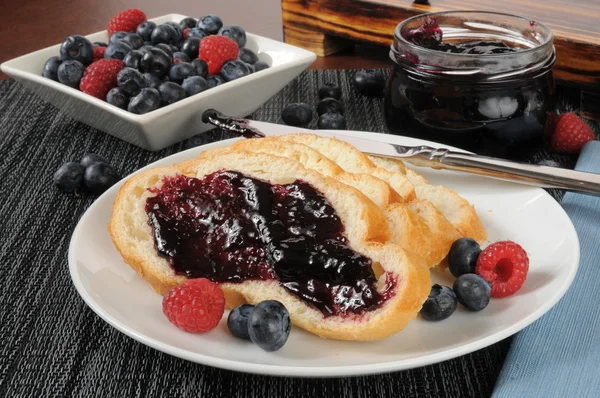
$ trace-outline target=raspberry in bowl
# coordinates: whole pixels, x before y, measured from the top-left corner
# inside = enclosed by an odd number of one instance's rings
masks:
[[[531,149],[543,144],[544,126],[548,113],[553,110],[555,90],[552,69],[556,60],[551,29],[542,24],[523,17],[497,13],[456,11],[421,15],[405,20],[397,26],[390,56],[395,65],[387,82],[385,102],[385,115],[388,128],[391,132],[434,141],[463,148],[481,154],[513,158],[520,158]]]

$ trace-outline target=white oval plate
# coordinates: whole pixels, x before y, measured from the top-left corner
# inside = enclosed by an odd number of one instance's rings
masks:
[[[493,299],[486,309],[478,313],[470,313],[460,307],[452,317],[440,323],[430,323],[418,318],[397,335],[378,342],[346,342],[321,339],[295,327],[286,345],[278,352],[268,353],[249,342],[236,339],[227,330],[226,315],[215,330],[201,335],[187,334],[169,323],[161,309],[161,298],[124,262],[112,243],[106,227],[110,217],[112,204],[123,181],[104,193],[83,215],[72,236],[69,251],[69,268],[74,285],[83,299],[101,318],[120,331],[144,344],[177,357],[211,366],[245,372],[274,375],[313,377],[347,376],[397,371],[444,361],[488,346],[515,333],[532,323],[546,312],[564,295],[574,278],[579,261],[579,241],[571,221],[558,203],[543,190],[465,174],[425,169],[419,169],[432,184],[442,184],[455,190],[474,204],[488,231],[490,241],[509,239],[520,243],[531,255],[529,275],[522,289],[510,298]],[[343,131],[336,133],[376,140],[385,140],[404,145],[441,145],[410,138],[372,133]],[[203,146],[179,153],[151,164],[146,168],[173,164],[195,157],[204,150],[229,144],[231,140]],[[261,130],[278,134],[299,130],[283,126],[253,122]],[[434,282],[452,285],[452,276],[432,274]],[[336,134],[321,131],[325,136]]]

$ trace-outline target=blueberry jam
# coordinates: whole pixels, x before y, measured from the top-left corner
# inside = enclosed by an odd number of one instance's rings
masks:
[[[159,254],[167,259],[176,273],[191,278],[205,277],[216,282],[241,282],[245,280],[263,280],[276,279],[286,289],[327,316],[349,314],[358,314],[379,307],[390,295],[395,282],[388,277],[385,293],[381,294],[375,288],[376,280],[370,259],[352,250],[345,235],[343,224],[325,197],[310,185],[299,180],[287,185],[274,185],[230,171],[219,171],[200,179],[185,176],[165,177],[162,188],[150,190],[157,195],[147,199],[146,210],[154,234],[155,246]]]

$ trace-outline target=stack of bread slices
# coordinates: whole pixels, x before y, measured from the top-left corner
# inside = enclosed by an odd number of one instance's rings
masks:
[[[166,260],[158,255],[145,209],[146,199],[153,194],[149,188],[160,188],[163,177],[181,174],[199,178],[220,170],[230,170],[274,184],[287,184],[299,179],[309,183],[326,197],[342,221],[350,246],[356,251],[371,258],[379,289],[384,289],[386,275],[392,275],[397,282],[393,296],[376,309],[356,315],[325,316],[319,311],[285,290],[276,280],[248,280],[241,283],[221,283],[229,308],[245,303],[255,304],[263,300],[277,299],[287,307],[294,324],[322,337],[344,340],[378,340],[397,333],[416,317],[431,288],[429,269],[443,263],[453,242],[460,237],[470,237],[481,243],[487,239],[486,231],[473,206],[455,192],[445,187],[430,185],[426,179],[397,160],[367,156],[351,145],[341,140],[309,134],[293,134],[282,136],[241,140],[229,146],[205,151],[197,158],[173,166],[153,169],[133,176],[121,189],[115,202],[109,228],[114,244],[125,260],[158,294],[163,294],[170,288],[184,282],[187,278],[175,274]]]

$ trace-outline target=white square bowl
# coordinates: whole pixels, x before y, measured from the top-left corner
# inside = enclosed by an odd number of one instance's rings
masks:
[[[197,134],[209,130],[212,126],[202,123],[201,116],[206,109],[212,108],[229,115],[243,117],[253,112],[315,61],[316,55],[312,52],[263,37],[247,33],[247,47],[257,53],[260,60],[267,62],[271,67],[267,69],[205,91],[173,104],[142,115],[131,113],[41,75],[45,61],[52,56],[59,55],[59,44],[13,59],[0,65],[1,70],[44,99],[73,118],[132,144],[153,151],[159,150]],[[178,22],[187,16],[176,14],[170,14],[150,20],[158,24],[170,21]],[[91,41],[109,42],[106,30],[86,36]]]

